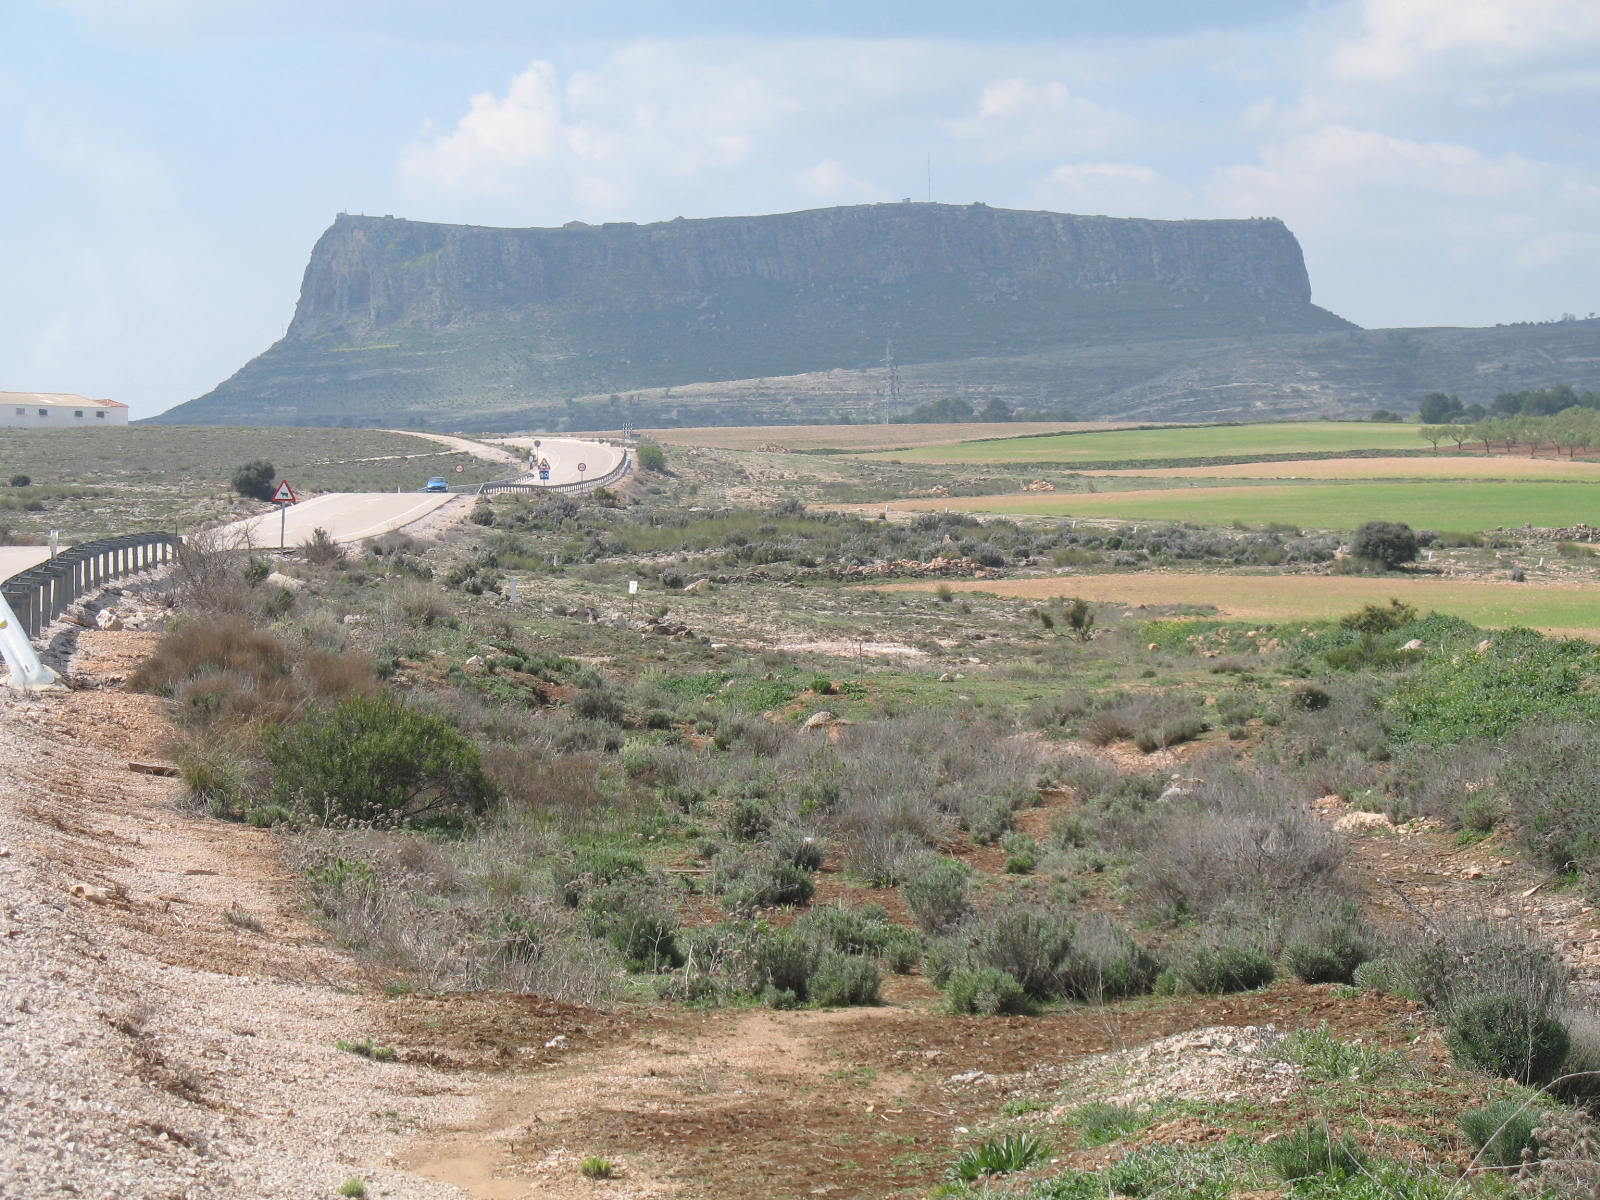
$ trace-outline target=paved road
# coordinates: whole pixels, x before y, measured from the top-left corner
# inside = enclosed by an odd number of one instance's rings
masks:
[[[14,575],[44,561],[51,556],[48,546],[23,546],[17,547],[0,547],[0,582]],[[63,545],[60,549],[68,548]]]
[[[413,430],[384,430],[435,442],[455,450],[465,452],[486,461],[516,465],[523,461],[523,457],[495,445],[491,445],[480,441],[448,435],[426,433]]]
[[[552,477],[547,481],[550,485],[573,483],[602,476],[620,464],[624,451],[616,446],[588,440],[540,435],[499,439],[499,444],[521,448],[526,451],[533,450],[535,440],[539,441],[538,456],[550,460]],[[576,468],[582,463],[586,469],[580,473]]]
[[[283,543],[291,548],[309,539],[316,528],[325,528],[337,542],[350,543],[400,528],[429,514],[446,504],[461,501],[461,497],[445,494],[402,493],[329,493],[291,506],[284,521]],[[247,537],[251,545],[265,548],[277,548],[280,540],[280,515],[273,512],[228,524],[217,531],[227,544],[237,544]]]

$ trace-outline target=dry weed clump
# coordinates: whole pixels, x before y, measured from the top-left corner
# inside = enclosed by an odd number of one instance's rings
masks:
[[[1204,714],[1191,698],[1167,695],[1150,694],[1136,696],[1097,711],[1084,727],[1084,738],[1092,745],[1103,746],[1122,739],[1132,740],[1141,751],[1148,753],[1192,740],[1207,728]]]
[[[591,938],[583,915],[560,901],[548,876],[529,864],[548,858],[550,848],[541,841],[532,844],[516,823],[488,822],[463,844],[429,844],[426,835],[410,831],[308,832],[294,841],[294,863],[310,881],[314,898],[331,930],[341,941],[420,976],[431,987],[443,990],[494,989],[533,993],[576,1004],[603,1005],[614,995],[619,964],[608,946]]]
[[[1210,914],[1241,905],[1282,918],[1302,908],[1341,898],[1348,892],[1342,843],[1309,812],[1297,788],[1283,775],[1229,767],[1192,786],[1186,804],[1170,806],[1151,833],[1135,872],[1138,889],[1159,907],[1173,914]]]

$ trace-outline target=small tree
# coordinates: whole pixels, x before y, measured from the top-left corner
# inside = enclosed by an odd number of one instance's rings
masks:
[[[236,493],[249,498],[265,501],[270,500],[274,491],[275,468],[270,461],[257,459],[249,461],[237,468],[232,477],[231,486]]]
[[[661,446],[654,443],[645,442],[638,445],[636,454],[638,463],[642,469],[658,473],[665,473],[667,469],[665,454]]]
[[[1078,640],[1086,642],[1093,636],[1092,632],[1095,621],[1094,613],[1088,602],[1079,596],[1068,601],[1063,611],[1064,618]]]
[[[1357,528],[1350,545],[1350,551],[1354,556],[1379,563],[1388,569],[1416,560],[1418,549],[1416,535],[1407,524],[1372,520]]]

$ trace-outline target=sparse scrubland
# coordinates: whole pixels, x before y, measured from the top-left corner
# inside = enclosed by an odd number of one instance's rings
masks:
[[[1487,630],[1399,602],[1352,608],[1339,619],[1243,625],[1206,610],[1075,603],[1071,574],[1052,598],[880,590],[859,584],[1007,572],[1332,567],[1341,539],[1291,528],[1089,527],[930,513],[895,522],[806,508],[786,478],[745,503],[704,503],[728,483],[728,454],[666,449],[663,469],[591,500],[493,498],[438,541],[391,534],[347,555],[273,563],[194,546],[179,566],[188,604],[132,685],[169,698],[180,733],[174,751],[191,803],[220,819],[276,828],[323,922],[342,943],[387,965],[397,993],[498,989],[669,1020],[676,1014],[893,1005],[944,1039],[929,1060],[872,1059],[895,1080],[873,1103],[936,1118],[865,1115],[847,1161],[818,1167],[792,1195],[838,1179],[859,1194],[1029,1197],[1290,1195],[1328,1197],[1594,1196],[1600,1027],[1591,961],[1502,915],[1469,873],[1447,895],[1394,875],[1387,856],[1489,852],[1541,895],[1594,904],[1600,882],[1600,648],[1523,629]],[[1039,1062],[991,1064],[984,1046],[1049,1022],[1104,1031],[1101,1057],[1041,1045]],[[693,1189],[745,1195],[712,1163],[677,1168]],[[605,1149],[623,1179],[654,1142]],[[959,1131],[937,1115],[956,1103],[982,1117]],[[1164,1087],[1152,1073],[1170,1056],[1185,1083]],[[1391,528],[1380,557],[1404,564]]]

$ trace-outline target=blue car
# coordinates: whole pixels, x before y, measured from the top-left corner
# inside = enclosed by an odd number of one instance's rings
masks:
[[[424,487],[423,491],[433,493],[439,493],[448,492],[449,486],[447,479],[442,476],[434,476],[429,479]]]

